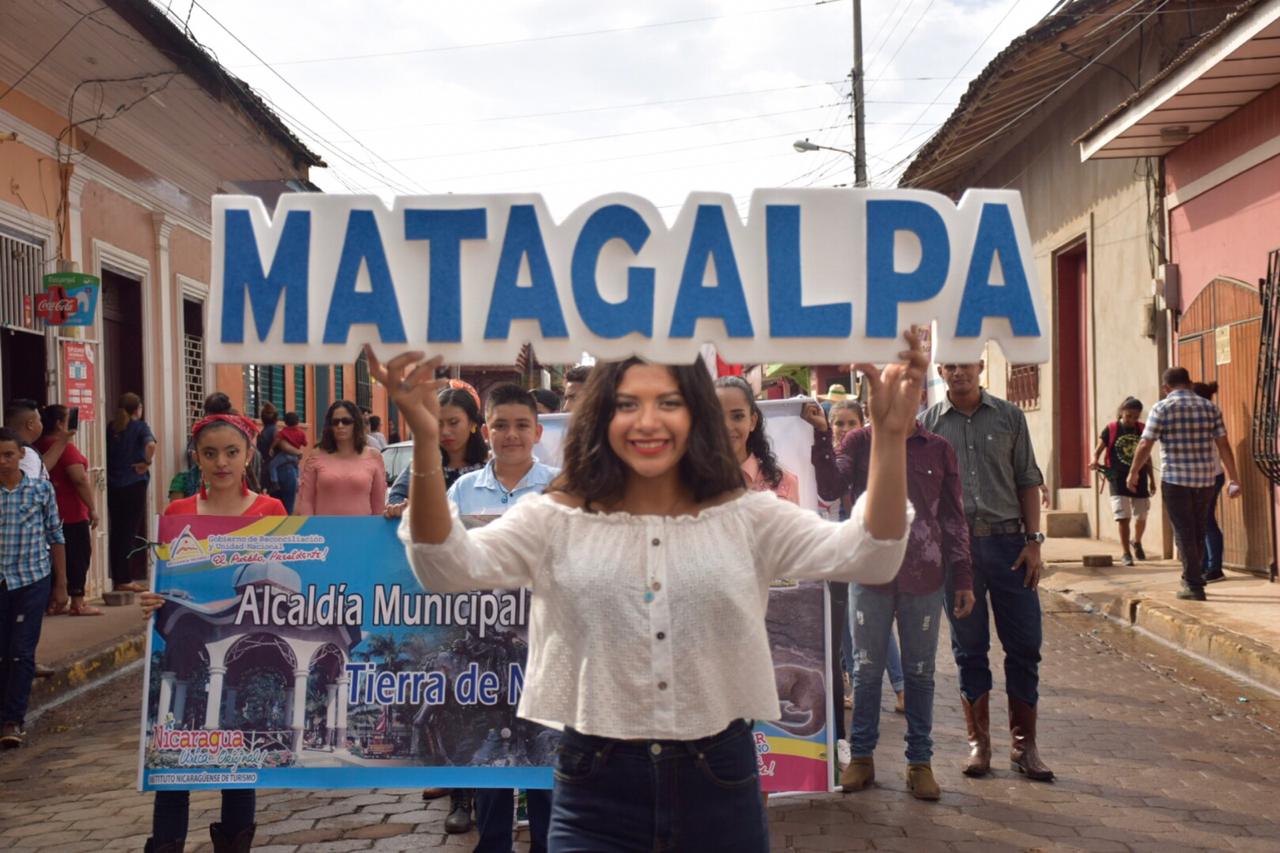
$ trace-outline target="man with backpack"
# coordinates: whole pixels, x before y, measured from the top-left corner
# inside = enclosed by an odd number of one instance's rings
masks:
[[[1117,420],[1109,423],[1099,437],[1091,467],[1104,475],[1108,479],[1113,516],[1118,524],[1123,551],[1122,564],[1133,567],[1135,559],[1146,560],[1142,543],[1150,507],[1150,496],[1155,487],[1154,470],[1149,462],[1139,473],[1137,488],[1130,489],[1127,483],[1134,457],[1146,425],[1139,420],[1144,405],[1134,397],[1127,397],[1117,411]],[[1134,524],[1131,550],[1130,521]]]

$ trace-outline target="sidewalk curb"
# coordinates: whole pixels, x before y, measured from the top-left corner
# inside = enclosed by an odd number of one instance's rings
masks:
[[[51,677],[37,679],[33,682],[30,697],[31,709],[38,709],[70,691],[96,680],[113,671],[142,657],[145,647],[145,632],[140,630],[112,640],[95,648],[86,650],[78,656],[58,661],[54,664],[55,672]]]
[[[1221,627],[1185,611],[1160,602],[1122,594],[1084,593],[1069,589],[1059,590],[1043,587],[1045,591],[1059,599],[1092,612],[1096,612],[1124,625],[1140,629],[1180,652],[1202,659],[1235,675],[1253,681],[1274,692],[1280,693],[1280,651],[1237,632]]]

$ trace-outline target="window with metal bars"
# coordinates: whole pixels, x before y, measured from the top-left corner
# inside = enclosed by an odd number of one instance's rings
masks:
[[[340,365],[333,366],[334,386],[334,401],[346,399],[344,393],[344,366]]]
[[[372,387],[366,355],[362,352],[355,364],[356,404],[360,408],[372,410]]]
[[[285,410],[284,365],[246,365],[244,369],[246,416],[257,418],[261,407],[269,401],[280,411]]]
[[[203,304],[192,299],[183,299],[183,392],[188,429],[203,416],[203,403],[206,391],[206,366],[203,333]]]
[[[294,405],[293,409],[302,423],[307,422],[306,370],[305,366],[299,365],[294,367]]]
[[[44,243],[40,239],[0,229],[0,325],[34,332],[43,330],[37,328],[34,313],[35,300],[43,291],[43,275],[45,271]]]
[[[1007,390],[1006,394],[1009,401],[1017,405],[1024,411],[1036,410],[1040,409],[1040,364],[1010,364],[1008,368]]]

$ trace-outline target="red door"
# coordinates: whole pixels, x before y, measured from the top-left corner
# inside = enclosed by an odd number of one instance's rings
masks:
[[[1089,456],[1091,445],[1088,426],[1087,384],[1087,249],[1083,243],[1057,255],[1055,274],[1055,333],[1056,349],[1054,361],[1057,405],[1058,463],[1059,484],[1061,488],[1090,487]]]

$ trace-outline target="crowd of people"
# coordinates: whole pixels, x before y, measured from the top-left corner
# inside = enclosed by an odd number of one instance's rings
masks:
[[[627,849],[665,843],[692,850],[708,837],[742,850],[768,849],[749,720],[773,718],[778,708],[763,619],[769,581],[781,577],[827,581],[832,603],[832,718],[841,750],[839,785],[849,793],[873,784],[884,674],[906,719],[907,787],[917,799],[937,800],[942,790],[931,768],[935,662],[942,615],[948,618],[969,742],[964,774],[981,778],[992,772],[990,624],[1003,646],[1011,769],[1033,780],[1052,780],[1037,741],[1041,644],[1041,476],[1022,411],[981,387],[982,363],[940,365],[946,397],[925,406],[921,346],[911,337],[902,361],[880,372],[862,365],[873,391],[868,412],[839,386],[802,412],[815,434],[810,456],[821,512],[800,510],[799,477],[779,464],[752,387],[737,375],[712,381],[701,364],[668,368],[633,360],[568,370],[563,394],[499,384],[483,399],[470,384],[413,368],[417,353],[369,365],[416,436],[412,462],[388,488],[381,451],[389,444],[379,417],[344,399],[329,405],[312,448],[296,414],[263,405],[256,421],[236,411],[226,393],[211,394],[185,448],[189,465],[170,482],[167,515],[379,515],[398,520],[409,561],[424,584],[436,592],[532,586],[535,614],[521,716],[563,727],[553,794],[530,790],[526,799],[535,850]],[[17,399],[9,404],[0,437],[0,747],[19,746],[43,617],[99,615],[86,598],[86,579],[99,512],[72,410]],[[1238,476],[1211,386],[1193,385],[1184,368],[1171,368],[1163,377],[1166,395],[1142,422],[1142,402],[1127,398],[1097,440],[1093,466],[1108,480],[1126,566],[1147,558],[1142,542],[1156,481],[1150,454],[1161,443],[1161,490],[1183,560],[1183,598],[1204,600],[1204,586],[1222,577],[1222,535],[1212,516],[1219,492],[1239,495]],[[138,592],[145,614],[163,602],[146,587],[143,518],[156,445],[138,395],[128,393],[107,428],[108,565],[114,589]],[[423,798],[451,796],[447,831],[479,830],[478,852],[511,850],[512,791],[427,789]],[[226,790],[220,820],[210,828],[215,850],[248,850],[255,831],[254,791]],[[188,792],[157,793],[149,851],[180,850],[188,831]],[[543,413],[571,412],[559,470],[534,457]],[[483,529],[463,530],[457,516],[502,516]]]

